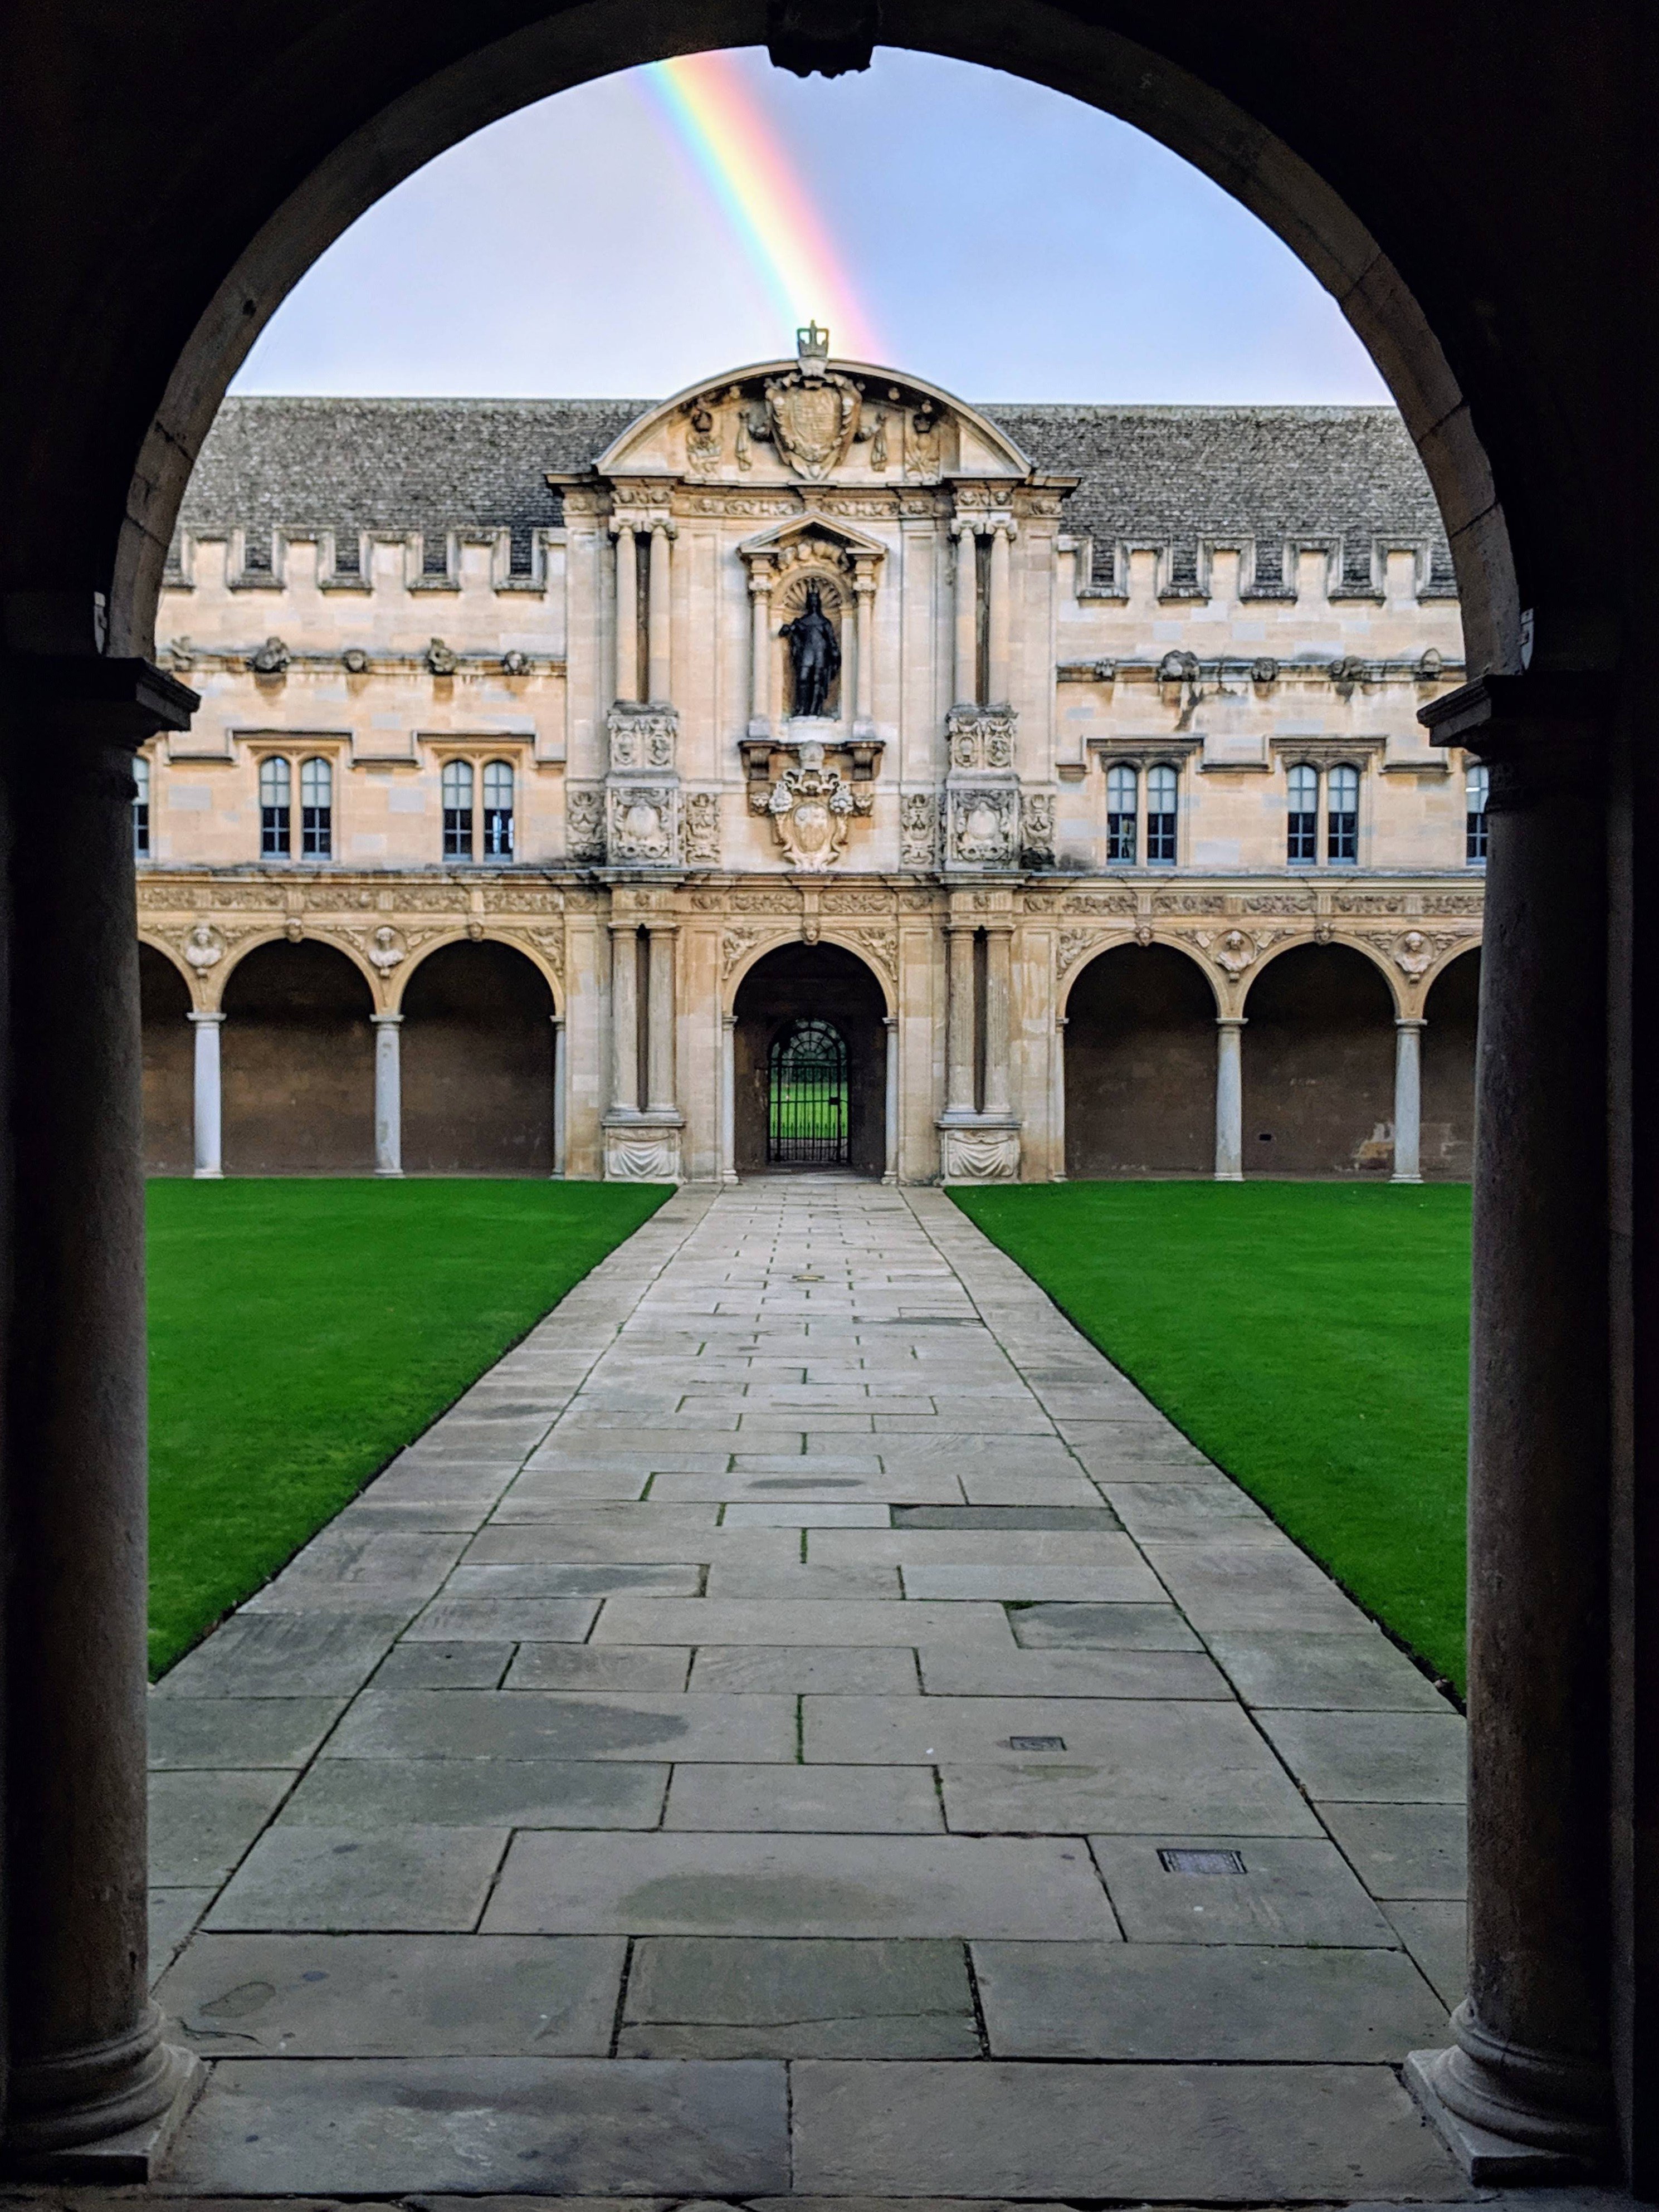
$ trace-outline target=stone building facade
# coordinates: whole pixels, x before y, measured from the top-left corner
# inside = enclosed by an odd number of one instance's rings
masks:
[[[192,481],[159,623],[166,663],[203,696],[193,726],[145,749],[136,811],[150,1164],[161,1171],[477,1171],[708,1180],[811,1161],[911,1182],[1152,1174],[1467,1175],[1484,852],[1484,770],[1425,741],[1417,711],[1463,678],[1461,616],[1431,493],[1392,410],[974,407],[911,376],[835,361],[812,331],[793,359],[728,372],[666,402],[230,401]]]

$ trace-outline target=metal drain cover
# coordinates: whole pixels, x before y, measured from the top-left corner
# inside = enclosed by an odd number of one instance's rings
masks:
[[[1062,1751],[1066,1748],[1065,1739],[1057,1735],[1013,1735],[1008,1740],[1009,1748],[1018,1751]]]
[[[1200,1875],[1241,1875],[1248,1871],[1241,1852],[1233,1849],[1170,1847],[1159,1849],[1158,1856],[1165,1871],[1176,1874]]]

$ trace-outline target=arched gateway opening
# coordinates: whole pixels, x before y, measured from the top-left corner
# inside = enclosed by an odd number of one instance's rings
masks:
[[[1212,1172],[1214,1159],[1216,1038],[1214,993],[1195,961],[1170,947],[1126,945],[1102,953],[1077,976],[1066,1003],[1066,1171],[1071,1178],[1203,1176]]]
[[[842,1168],[861,1176],[881,1176],[887,1164],[885,1117],[887,1036],[884,999],[873,974],[856,956],[837,946],[793,945],[779,948],[759,960],[743,980],[734,1002],[734,1162],[739,1175]]]

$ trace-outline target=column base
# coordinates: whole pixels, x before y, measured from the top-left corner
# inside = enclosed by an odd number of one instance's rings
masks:
[[[1595,2174],[1606,2169],[1612,2148],[1607,2123],[1592,2113],[1603,2086],[1599,2069],[1498,2043],[1474,2021],[1466,1999],[1451,2017],[1459,2044],[1443,2051],[1411,2052],[1404,2064],[1405,2086],[1441,2135],[1470,2181],[1477,2183],[1540,2183]],[[1469,2042],[1491,2045],[1491,2060],[1471,2054]]]
[[[194,1169],[192,1180],[223,1180],[223,1171],[222,1168],[198,1168]]]
[[[940,1142],[940,1180],[945,1183],[971,1183],[1018,1180],[1021,1158],[1020,1124],[1012,1120],[975,1118],[972,1120],[941,1120],[938,1125]]]
[[[15,2117],[0,2148],[0,2176],[23,2179],[88,2180],[111,2185],[156,2180],[206,2079],[206,2069],[197,2054],[156,2041],[146,2059],[113,2094]],[[160,2022],[153,2018],[149,2033],[156,2034]],[[81,2066],[86,2058],[80,2053],[71,2063]]]
[[[374,1172],[376,1179],[404,1179],[404,1172],[400,1167],[393,1168],[377,1167]]]
[[[1420,1174],[1396,1174],[1391,1176],[1390,1180],[1392,1183],[1406,1185],[1421,1185],[1424,1180]]]
[[[643,1115],[606,1123],[604,1133],[604,1179],[607,1181],[674,1182],[684,1182],[681,1157],[682,1127],[679,1121],[655,1120]]]
[[[1215,1170],[1212,1179],[1218,1182],[1242,1182],[1244,1179],[1242,1168]]]

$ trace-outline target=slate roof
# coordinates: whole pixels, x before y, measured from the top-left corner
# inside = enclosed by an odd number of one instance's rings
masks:
[[[1285,538],[1341,538],[1346,584],[1369,587],[1374,535],[1426,538],[1432,547],[1431,589],[1452,590],[1450,560],[1431,488],[1396,410],[1387,407],[1228,407],[1047,405],[1005,403],[984,408],[1043,471],[1082,477],[1066,507],[1067,527],[1094,540],[1097,583],[1110,580],[1112,547],[1120,538],[1170,544],[1175,585],[1194,583],[1200,538],[1255,538],[1258,589],[1280,586],[1280,552]],[[333,529],[341,566],[356,560],[359,531],[422,532],[428,564],[441,568],[448,528],[509,528],[515,569],[528,569],[532,531],[560,520],[559,501],[543,480],[545,471],[580,471],[651,404],[647,401],[244,398],[227,400],[207,440],[185,500],[180,525],[200,537],[244,530],[250,568],[267,565],[274,530]]]

